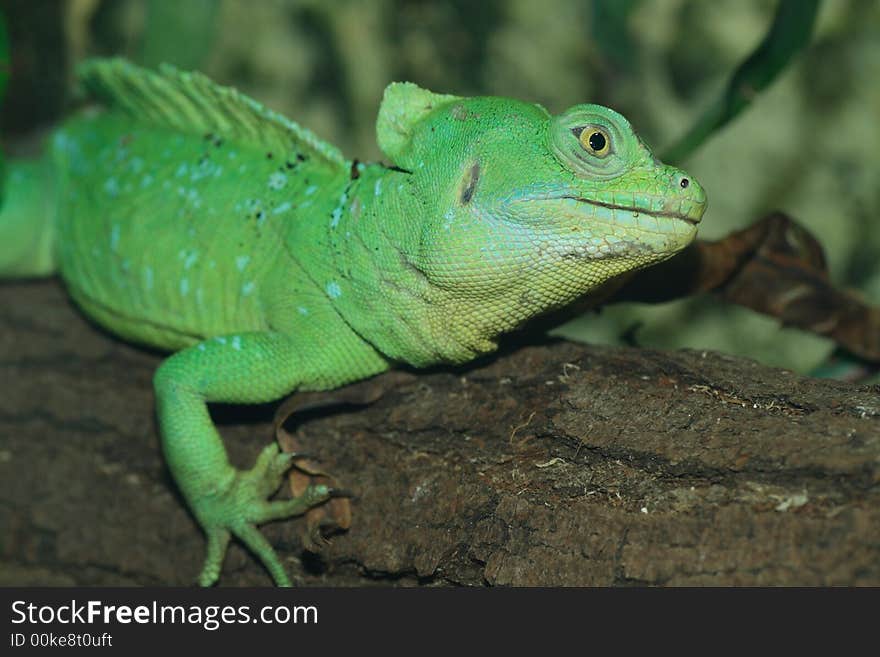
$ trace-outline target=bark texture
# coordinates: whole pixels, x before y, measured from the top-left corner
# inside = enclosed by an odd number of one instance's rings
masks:
[[[798,584],[880,585],[880,389],[806,378],[741,359],[697,351],[661,352],[555,343],[514,349],[466,369],[390,376],[365,384],[385,391],[372,405],[303,414],[295,429],[298,440],[322,467],[353,493],[351,529],[334,535],[318,554],[302,550],[303,520],[271,524],[265,531],[301,584],[695,585]],[[161,358],[110,338],[77,315],[57,282],[0,285],[0,585],[190,584],[198,571],[204,546],[202,535],[180,501],[162,460],[153,413],[151,375]],[[214,409],[234,462],[247,466],[272,435],[273,405]],[[268,584],[268,577],[241,548],[234,548],[227,559],[222,584]]]

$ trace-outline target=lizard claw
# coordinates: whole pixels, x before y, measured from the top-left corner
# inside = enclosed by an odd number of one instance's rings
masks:
[[[248,547],[270,573],[276,585],[290,587],[290,580],[273,548],[257,528],[259,524],[302,514],[331,497],[331,491],[327,485],[311,485],[297,497],[281,500],[267,500],[267,496],[279,488],[282,477],[298,454],[280,452],[274,443],[262,451],[251,470],[237,472],[232,481],[223,491],[191,501],[194,512],[206,531],[208,541],[205,561],[199,580],[200,585],[209,586],[217,581],[230,539],[233,535]]]

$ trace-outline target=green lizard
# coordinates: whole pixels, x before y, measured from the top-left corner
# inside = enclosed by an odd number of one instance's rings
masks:
[[[215,583],[231,536],[238,538],[260,559],[278,585],[290,584],[284,567],[256,525],[302,513],[333,494],[326,486],[313,486],[297,499],[269,500],[294,458],[270,445],[247,472],[234,469],[205,406],[210,402],[257,403],[274,400],[295,390],[326,390],[382,372],[395,364],[463,363],[495,349],[497,337],[530,319],[585,297],[616,276],[666,259],[692,242],[707,201],[702,187],[684,172],[658,162],[620,114],[602,106],[582,104],[554,117],[538,105],[497,97],[464,98],[433,93],[406,82],[388,86],[377,119],[378,143],[394,166],[347,161],[337,149],[234,90],[215,85],[202,75],[165,67],[155,74],[119,60],[96,60],[82,66],[79,79],[91,98],[104,107],[81,112],[54,132],[45,155],[36,161],[11,163],[6,201],[0,217],[0,275],[7,278],[60,274],[76,303],[95,321],[125,339],[173,352],[157,370],[154,383],[164,454],[173,477],[208,539],[201,585]]]

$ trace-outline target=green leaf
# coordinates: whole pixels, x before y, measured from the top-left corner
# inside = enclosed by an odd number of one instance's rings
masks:
[[[734,72],[723,93],[693,126],[689,132],[660,156],[662,160],[671,164],[679,163],[695,151],[705,140],[748,107],[763,89],[769,86],[777,76],[808,43],[811,36],[820,0],[780,0],[774,19],[768,31],[759,45]]]

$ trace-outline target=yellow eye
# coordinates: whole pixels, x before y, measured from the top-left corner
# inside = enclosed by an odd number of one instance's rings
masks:
[[[604,157],[610,152],[611,148],[610,138],[607,132],[599,127],[591,126],[587,126],[580,133],[578,137],[581,145],[589,153],[598,157]]]

